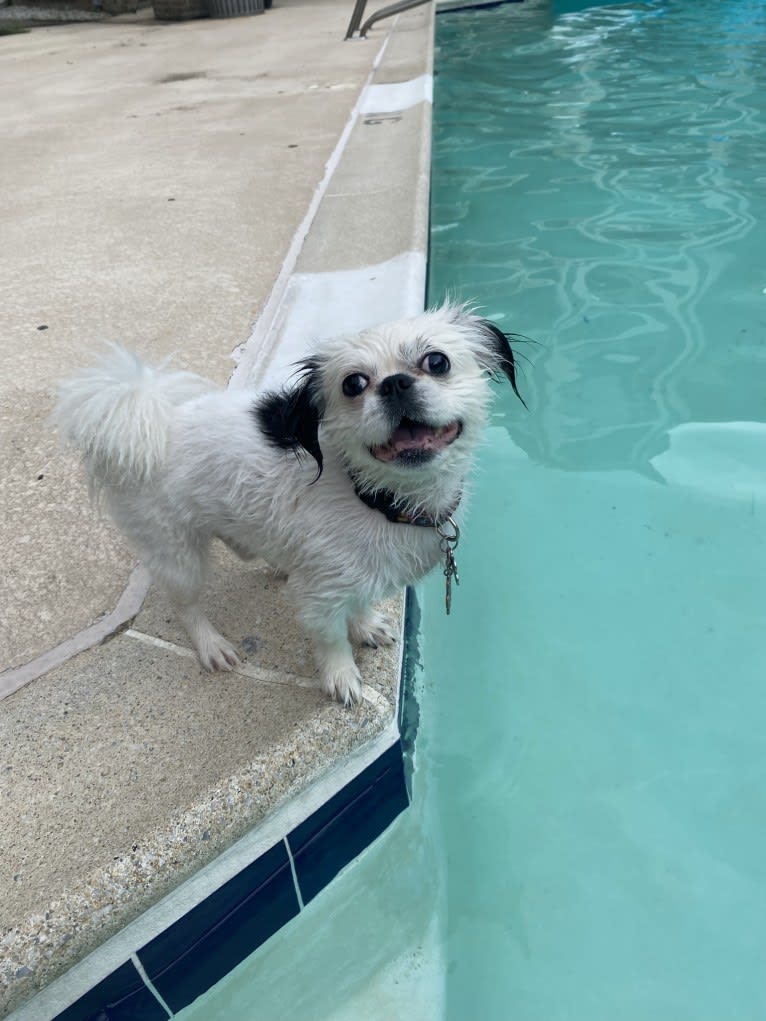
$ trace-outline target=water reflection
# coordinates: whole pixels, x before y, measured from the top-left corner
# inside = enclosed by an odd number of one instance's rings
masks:
[[[760,222],[766,221],[766,177],[763,173],[763,138],[766,131],[766,10],[755,0],[729,5],[705,0],[682,7],[659,2],[605,7],[551,21],[540,6],[521,20],[510,4],[477,62],[483,19],[452,15],[439,38],[450,59],[437,81],[432,256],[432,295],[455,288],[502,318],[503,325],[539,340],[523,383],[533,413],[509,426],[514,439],[537,461],[570,470],[628,468],[657,479],[656,458],[670,448],[669,432],[687,422],[766,421],[766,400],[760,380],[766,364],[766,278]],[[716,33],[704,29],[716,17]]]

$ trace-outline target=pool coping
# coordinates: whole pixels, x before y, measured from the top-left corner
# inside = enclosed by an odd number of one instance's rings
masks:
[[[425,296],[428,214],[434,6],[398,17],[379,52],[369,78],[327,165],[326,174],[292,243],[271,296],[240,356],[230,385],[271,385],[316,339],[422,311]],[[293,916],[353,858],[374,840],[408,804],[397,697],[392,716],[382,731],[331,767],[329,771],[277,808],[245,836],[12,1012],[15,1021],[135,1016],[136,1008],[158,1017],[169,1016],[152,978],[178,1009],[185,994],[170,990],[173,967],[195,911],[206,916],[190,943],[199,948],[223,920],[239,913],[262,916],[260,905],[274,900],[276,925],[263,924],[228,955],[226,972]],[[377,166],[369,151],[398,156],[387,165],[385,181],[369,179]],[[338,216],[348,202],[358,214],[338,231]],[[411,30],[396,35],[398,23]],[[348,229],[353,229],[353,245],[348,245]],[[353,807],[354,827],[346,825]],[[131,580],[142,588],[142,577]]]

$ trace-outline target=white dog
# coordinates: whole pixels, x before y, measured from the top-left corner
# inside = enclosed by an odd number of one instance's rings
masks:
[[[395,640],[373,604],[423,577],[439,562],[444,550],[438,531],[457,510],[472,457],[486,420],[491,394],[488,377],[503,371],[517,393],[514,358],[508,338],[496,326],[449,302],[438,309],[326,343],[303,365],[294,385],[278,393],[257,394],[236,388],[219,392],[198,376],[149,368],[127,350],[114,345],[98,365],[61,385],[57,414],[58,427],[82,454],[94,497],[100,497],[154,578],[168,593],[205,668],[227,670],[238,664],[238,652],[215,629],[199,606],[210,543],[217,536],[246,560],[259,555],[288,577],[287,591],[311,640],[324,691],[345,704],[361,698],[361,680],[349,642],[378,646]]]

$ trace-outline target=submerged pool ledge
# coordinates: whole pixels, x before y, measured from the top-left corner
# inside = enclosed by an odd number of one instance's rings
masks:
[[[408,804],[398,717],[403,647],[359,653],[365,683],[362,705],[347,711],[318,693],[307,648],[286,626],[280,583],[264,568],[244,568],[223,552],[214,566],[212,583],[236,633],[253,635],[250,661],[221,681],[202,683],[187,642],[153,592],[127,629],[31,681],[4,701],[3,725],[17,735],[40,706],[46,705],[52,732],[61,720],[64,754],[73,755],[76,742],[91,744],[90,763],[137,775],[127,797],[159,805],[152,825],[143,833],[119,822],[130,806],[117,798],[97,804],[115,830],[111,846],[125,845],[113,860],[63,844],[28,849],[34,856],[81,862],[80,870],[26,916],[3,918],[0,1014],[18,1021],[77,1021],[167,1017],[192,1001],[301,910],[337,873],[377,837]],[[232,386],[271,385],[319,339],[421,311],[425,294],[430,154],[433,11],[430,7],[410,12],[349,46],[373,45],[377,57],[249,341],[239,350]],[[237,767],[191,797],[174,795],[173,758],[157,756],[156,735],[172,729],[173,719],[187,723],[177,760],[189,756],[189,772],[208,749],[233,747],[251,724],[264,740],[248,761],[229,755]],[[25,769],[35,754],[31,737],[19,752]],[[394,600],[386,611],[403,622],[402,601]],[[45,815],[51,811],[41,800],[29,810]],[[257,632],[251,632],[253,605],[259,612]]]

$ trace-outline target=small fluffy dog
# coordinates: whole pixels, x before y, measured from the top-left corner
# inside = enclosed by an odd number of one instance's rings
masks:
[[[486,420],[491,396],[488,378],[504,372],[518,396],[514,357],[508,337],[493,324],[449,302],[437,309],[328,342],[302,364],[293,385],[280,392],[260,394],[236,389],[215,392],[211,383],[189,373],[155,370],[124,349],[113,345],[98,365],[61,385],[56,417],[60,430],[81,452],[94,498],[100,498],[153,577],[167,591],[205,669],[229,670],[239,662],[235,648],[216,631],[199,606],[210,544],[216,536],[244,559],[260,556],[287,576],[287,591],[311,640],[324,691],[344,704],[361,699],[361,681],[350,643],[379,646],[395,639],[373,604],[425,576],[442,557],[438,530],[457,510],[472,457]]]

